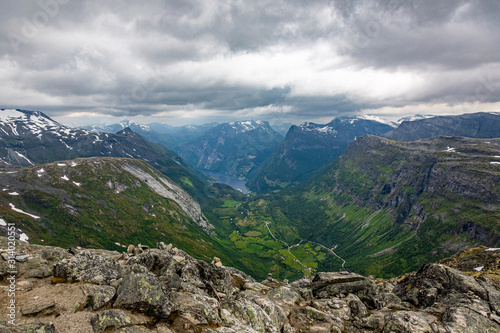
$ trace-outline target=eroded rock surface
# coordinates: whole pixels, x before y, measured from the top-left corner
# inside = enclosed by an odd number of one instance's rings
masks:
[[[482,248],[465,251],[462,256],[467,268],[475,268],[474,257],[489,270],[484,275],[461,271],[459,260],[449,259],[455,268],[442,264],[426,264],[417,272],[389,280],[369,278],[355,273],[325,272],[289,283],[270,277],[259,283],[238,269],[217,265],[220,261],[215,260],[210,264],[193,258],[171,245],[159,244],[159,249],[144,248],[139,245],[132,248],[141,250],[121,254],[102,250],[67,250],[19,243],[18,251],[27,257],[19,265],[27,269],[22,269],[17,277],[17,326],[0,322],[0,332],[139,332],[171,333],[176,332],[265,332],[288,333],[311,332],[500,332],[500,292],[497,286],[499,272],[496,265],[499,250]],[[1,300],[0,315],[7,319],[7,296]],[[4,278],[2,285],[4,290],[8,290],[8,281]],[[32,274],[37,269],[50,274]]]

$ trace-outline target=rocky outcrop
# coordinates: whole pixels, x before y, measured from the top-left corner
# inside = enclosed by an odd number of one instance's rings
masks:
[[[425,265],[417,272],[390,280],[383,280],[345,272],[324,272],[290,283],[269,277],[260,283],[236,269],[223,266],[220,260],[214,260],[211,264],[197,260],[172,246],[159,243],[159,249],[131,246],[129,253],[93,250],[71,251],[32,245],[18,242],[19,253],[29,253],[24,266],[43,254],[56,262],[41,264],[41,269],[53,268],[53,277],[34,277],[25,269],[16,277],[19,288],[16,295],[19,307],[17,327],[0,322],[0,331],[5,332],[218,332],[274,332],[278,333],[321,332],[500,332],[500,291],[492,277],[500,273],[492,263],[496,262],[500,249],[481,248],[468,250],[458,256],[471,267],[480,263],[485,267],[490,263],[487,274],[474,276],[461,270],[438,263]],[[68,329],[68,322],[78,322],[79,330]],[[449,258],[450,264],[457,263],[454,258]]]

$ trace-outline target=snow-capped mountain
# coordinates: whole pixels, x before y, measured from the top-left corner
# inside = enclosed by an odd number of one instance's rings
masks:
[[[141,134],[138,132],[152,132],[152,129],[147,125],[141,124],[134,121],[124,120],[113,124],[95,124],[82,126],[78,126],[78,128],[89,130],[94,132],[115,133],[122,130],[126,128],[130,128],[135,132]]]
[[[186,177],[192,181],[199,183],[206,178],[191,167],[175,153],[162,146],[148,140],[126,128],[115,134],[109,133],[99,133],[84,129],[73,128],[67,127],[53,120],[41,112],[9,109],[0,109],[0,167],[12,167],[27,166],[82,157],[120,157],[142,159],[161,171],[178,183],[183,184],[182,179]]]
[[[358,137],[368,134],[381,135],[393,129],[395,124],[374,116],[344,116],[334,118],[329,124],[318,124],[310,122],[306,122],[298,126],[292,126],[283,141],[266,161],[250,175],[248,185],[252,190],[261,191],[284,188],[307,179],[323,166],[331,162],[340,156],[349,143]]]
[[[94,124],[77,127],[95,132],[115,133],[124,129],[125,128],[130,128],[131,130],[152,141],[160,144],[178,153],[180,147],[204,134],[206,131],[219,125],[218,123],[210,123],[199,125],[189,125],[174,127],[166,123],[152,122],[154,123],[143,124],[133,121],[123,120],[118,123],[108,124]]]
[[[190,163],[198,168],[221,172],[238,177],[242,177],[247,176],[248,172],[264,161],[272,152],[277,145],[282,141],[283,137],[272,129],[267,121],[263,121],[247,120],[220,124],[209,130],[203,135],[187,144],[179,150],[179,154]]]
[[[397,122],[397,124],[400,124],[404,122],[405,121],[413,121],[420,120],[424,119],[433,118],[436,116],[427,114],[429,115],[414,114],[416,115],[400,118]]]

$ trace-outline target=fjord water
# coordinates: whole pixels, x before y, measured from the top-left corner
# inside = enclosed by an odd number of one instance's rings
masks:
[[[198,170],[202,172],[215,179],[217,182],[228,185],[235,189],[240,191],[245,194],[248,194],[250,191],[247,189],[246,184],[247,180],[245,179],[240,179],[236,177],[219,172],[208,170],[200,169]]]

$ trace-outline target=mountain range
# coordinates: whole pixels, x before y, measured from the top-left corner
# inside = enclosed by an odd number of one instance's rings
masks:
[[[251,189],[260,192],[266,192],[272,190],[285,188],[303,182],[308,179],[322,167],[332,162],[341,155],[349,143],[358,137],[368,134],[381,135],[393,129],[394,125],[379,118],[358,116],[350,117],[345,116],[333,119],[330,123],[324,125],[307,122],[297,126],[292,126],[288,132],[284,140],[264,163],[250,174],[247,186]]]
[[[179,153],[183,158],[194,166],[198,168],[221,172],[238,177],[244,177],[255,168],[261,164],[273,151],[282,140],[282,136],[274,131],[266,121],[245,121],[233,122],[221,124],[209,130],[201,136],[180,148]]]
[[[275,277],[293,279],[312,275],[319,271],[333,271],[344,268],[365,274],[390,277],[416,269],[424,262],[434,261],[468,247],[482,244],[494,247],[500,245],[498,221],[500,146],[499,138],[432,137],[414,141],[399,141],[365,134],[370,131],[382,136],[395,132],[394,125],[369,117],[340,117],[325,125],[308,123],[292,127],[282,143],[278,144],[279,136],[266,122],[248,121],[216,125],[198,138],[211,154],[217,154],[215,147],[225,152],[228,164],[248,171],[261,169],[238,155],[264,146],[259,138],[270,138],[277,150],[292,139],[301,144],[288,151],[307,156],[314,150],[318,159],[327,151],[332,155],[289,186],[280,186],[278,191],[261,188],[262,194],[245,195],[226,186],[213,183],[177,154],[125,128],[114,134],[65,127],[39,112],[16,110],[1,110],[0,118],[0,158],[2,162],[0,208],[6,222],[16,222],[18,237],[36,243],[70,246],[86,246],[121,250],[123,244],[141,242],[151,246],[161,239],[180,246],[198,258],[207,260],[213,255],[259,278],[264,278],[270,271]],[[436,117],[402,122],[399,126],[409,123],[431,122],[445,134],[458,129],[445,126],[464,121]],[[500,136],[486,125],[478,132],[475,120],[469,126],[476,129],[475,135]],[[471,120],[487,117],[489,124],[499,120],[498,114],[470,114]],[[315,164],[316,160],[296,158],[298,162]],[[291,166],[285,165],[280,171],[285,176]],[[0,229],[4,230],[7,223],[1,222]],[[217,142],[222,137],[229,138],[224,142]]]
[[[118,157],[142,159],[171,178],[188,192],[197,196],[207,183],[207,177],[193,168],[175,153],[161,145],[148,140],[128,128],[123,129],[116,134],[106,133],[98,133],[87,130],[67,127],[54,121],[41,112],[7,109],[9,110],[0,110],[0,163],[5,167],[30,166],[37,164],[67,160],[83,157]]]

